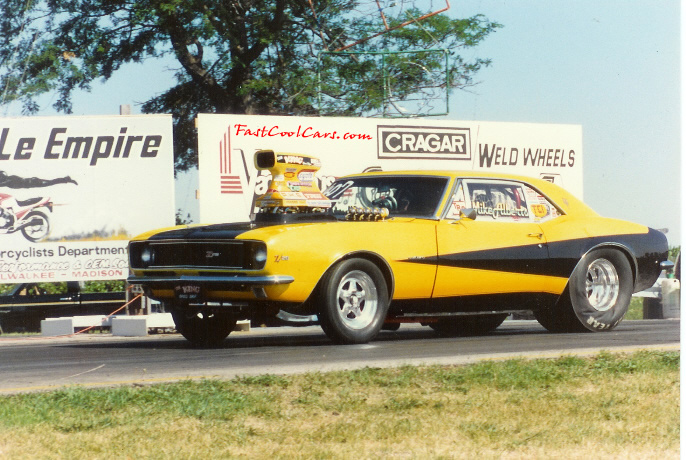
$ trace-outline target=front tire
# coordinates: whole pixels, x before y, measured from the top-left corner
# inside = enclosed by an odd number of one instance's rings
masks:
[[[237,319],[225,313],[191,307],[182,307],[178,306],[170,307],[168,304],[167,307],[171,312],[177,331],[182,334],[185,338],[195,346],[206,348],[212,348],[220,346],[235,327]]]
[[[600,249],[591,252],[582,259],[574,270],[563,295],[554,309],[535,311],[536,319],[551,332],[577,332],[590,331],[595,332],[612,330],[620,323],[628,310],[633,290],[633,273],[629,262],[625,255],[619,251],[611,249]]]
[[[365,259],[347,259],[334,266],[325,276],[320,287],[319,299],[320,307],[319,317],[322,329],[331,340],[340,344],[354,344],[367,343],[375,338],[383,325],[389,305],[389,296],[385,279],[380,269],[373,263]]]

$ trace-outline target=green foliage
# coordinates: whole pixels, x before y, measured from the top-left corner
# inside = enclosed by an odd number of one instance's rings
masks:
[[[88,293],[111,292],[120,292],[126,290],[126,282],[123,280],[104,280],[100,281],[85,281],[81,289],[81,292]]]
[[[629,308],[623,320],[643,320],[643,305],[644,299],[641,297],[632,297],[630,303]]]
[[[29,294],[37,294],[41,293],[48,294],[61,294],[67,292],[67,282],[59,282],[57,283],[37,283],[30,285]],[[16,285],[14,284],[0,284],[0,294],[9,293]]]
[[[681,250],[680,246],[676,246],[674,247],[670,247],[669,250],[669,260],[674,261],[676,261],[677,256],[679,255]]]
[[[48,423],[55,426],[58,431],[64,433],[88,431],[114,425],[126,424],[130,416],[157,417],[164,414],[174,417],[190,417],[198,419],[227,420],[242,416],[273,414],[272,406],[276,398],[267,388],[247,384],[210,380],[197,382],[188,381],[170,385],[157,385],[143,389],[124,387],[100,391],[77,388],[66,389],[37,395],[20,395],[0,399],[0,425],[5,427]]]
[[[356,16],[360,7],[373,5],[370,0],[279,0],[228,2],[221,1],[139,0],[128,2],[104,0],[42,0],[36,1],[0,0],[0,86],[3,90],[1,104],[21,100],[26,114],[38,112],[37,97],[48,92],[58,92],[54,108],[65,113],[71,113],[71,95],[74,90],[88,90],[93,81],[109,79],[123,64],[170,56],[178,62],[177,85],[146,102],[142,111],[149,113],[170,113],[174,114],[176,167],[182,171],[196,163],[196,137],[193,121],[198,112],[315,115],[363,115],[381,108],[384,102],[376,77],[378,69],[373,60],[361,60],[350,65],[329,68],[324,90],[330,103],[319,112],[317,101],[317,65],[319,52],[333,50],[384,29],[379,14]],[[463,19],[452,19],[445,15],[438,15],[387,33],[356,46],[354,51],[391,51],[436,48],[447,49],[451,58],[448,90],[472,85],[475,73],[491,62],[487,59],[466,57],[461,54],[464,49],[476,46],[500,26],[481,15]],[[427,55],[419,65],[398,67],[393,97],[407,97],[429,77],[420,68],[434,69],[444,58]],[[418,17],[427,12],[413,9],[402,20]]]
[[[221,380],[202,380],[142,386],[90,389],[74,387],[38,393],[0,396],[0,445],[8,458],[36,457],[43,458],[79,458],[85,452],[94,457],[155,458],[454,458],[457,452],[460,458],[626,458],[678,458],[679,446],[679,352],[644,351],[628,355],[604,353],[587,358],[569,356],[555,359],[487,361],[465,366],[434,366],[360,370],[281,376],[269,375]]]
[[[117,423],[127,423],[127,414],[148,417],[164,414],[221,420],[248,415],[263,415],[280,418],[277,407],[293,388],[306,389],[323,394],[331,390],[353,400],[348,409],[367,400],[362,393],[355,403],[356,391],[363,388],[379,388],[396,397],[382,403],[390,411],[401,411],[426,405],[416,397],[438,388],[466,393],[492,388],[502,390],[522,390],[539,394],[555,386],[562,386],[575,382],[594,382],[609,375],[621,377],[636,374],[654,374],[679,371],[680,357],[679,352],[639,351],[629,356],[604,352],[594,357],[584,358],[570,356],[554,359],[487,361],[466,366],[437,366],[425,367],[405,366],[394,369],[365,368],[359,370],[304,374],[300,376],[287,376],[267,375],[251,377],[238,377],[232,380],[204,380],[154,385],[143,387],[122,387],[96,390],[76,387],[35,394],[24,394],[0,397],[0,426],[8,427],[27,424],[42,423],[69,425],[65,420],[92,412],[89,423],[79,422],[82,426],[99,425],[113,422],[107,415],[113,415],[118,419]],[[318,400],[328,410],[331,401]]]
[[[87,281],[83,282],[80,288],[80,292],[87,293],[114,292],[120,292],[126,290],[126,284],[124,280],[105,280],[103,281]],[[38,283],[32,286],[30,294],[34,294],[38,292],[46,294],[62,294],[68,292],[67,282],[58,282],[56,283]],[[8,292],[16,285],[12,284],[0,284],[0,295]]]
[[[428,406],[423,396],[437,388],[450,392],[469,393],[489,389],[524,391],[541,395],[546,389],[581,381],[590,382],[609,375],[624,377],[634,374],[654,374],[679,371],[679,352],[663,352],[641,351],[628,356],[604,352],[592,358],[564,357],[556,359],[489,361],[467,366],[435,366],[424,368],[405,366],[395,369],[364,368],[359,370],[284,376],[268,375],[236,378],[232,380],[204,380],[154,385],[140,388],[124,386],[116,388],[96,390],[76,387],[41,393],[0,397],[0,426],[7,427],[31,424],[57,424],[62,431],[79,431],[112,424],[127,424],[129,417],[187,416],[199,419],[225,420],[252,415],[281,418],[278,408],[293,388],[304,389],[322,394],[332,391],[341,396],[338,409],[355,410],[357,406],[367,404],[367,398],[359,390],[365,388],[382,388],[390,397],[381,403],[388,411],[399,412]],[[308,404],[319,404],[329,411],[332,401],[324,399],[310,399]]]
[[[192,223],[192,219],[190,213],[188,213],[184,216],[181,209],[177,209],[175,216],[175,224],[178,225],[187,225]]]

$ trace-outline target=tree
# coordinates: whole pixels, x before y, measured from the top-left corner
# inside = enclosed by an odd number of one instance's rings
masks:
[[[361,7],[375,2],[362,0],[0,0],[4,14],[0,19],[0,104],[21,100],[25,115],[40,110],[35,98],[45,93],[56,92],[60,95],[53,106],[60,111],[71,114],[71,95],[74,90],[89,90],[93,81],[109,79],[123,64],[172,55],[178,62],[177,85],[142,105],[145,113],[170,113],[174,115],[177,170],[185,170],[196,162],[194,119],[198,112],[215,113],[319,115],[367,115],[381,107],[385,102],[378,94],[378,70],[371,59],[355,58],[343,66],[327,68],[325,85],[318,87],[317,74],[319,52],[336,49],[347,43],[376,33],[382,27],[379,16],[357,14]],[[402,50],[436,47],[448,49],[451,56],[447,89],[468,87],[481,67],[489,65],[491,60],[478,58],[468,62],[459,55],[461,49],[475,46],[500,26],[480,15],[465,19],[451,19],[444,15],[438,15],[389,32],[355,46],[354,51]],[[403,70],[403,79],[421,84],[422,74]],[[412,85],[398,84],[395,95],[402,98],[411,92]],[[436,65],[436,57],[425,57],[420,67],[428,70]],[[318,89],[325,93],[328,101],[323,107],[317,104]],[[418,9],[408,9],[406,17],[419,17],[424,13]],[[349,97],[351,87],[362,93],[364,97]]]

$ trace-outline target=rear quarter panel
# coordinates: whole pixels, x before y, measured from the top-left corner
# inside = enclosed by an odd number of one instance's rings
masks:
[[[660,272],[660,262],[667,259],[667,241],[664,235],[645,226],[625,221],[588,215],[577,217],[566,215],[541,225],[548,241],[549,255],[555,267],[555,274],[561,278],[569,278],[580,259],[592,249],[602,247],[613,247],[622,251],[626,254],[634,270],[635,278],[634,293],[645,289],[654,283]]]

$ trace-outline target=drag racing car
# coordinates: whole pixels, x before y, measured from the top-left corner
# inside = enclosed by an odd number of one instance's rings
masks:
[[[532,310],[537,320],[551,332],[608,331],[617,326],[625,315],[633,293],[651,286],[668,263],[666,237],[660,232],[638,224],[602,217],[565,190],[545,180],[503,174],[435,171],[370,172],[340,178],[321,193],[314,175],[321,165],[315,157],[264,150],[255,153],[255,167],[272,172],[272,180],[266,194],[256,200],[256,213],[250,222],[175,227],[146,233],[129,242],[130,271],[129,283],[142,286],[148,296],[161,301],[172,314],[178,331],[192,343],[211,346],[221,344],[239,319],[271,318],[282,312],[294,315],[316,315],[326,335],[341,344],[365,343],[374,339],[382,327],[391,328],[405,322],[421,323],[444,335],[476,335],[493,331],[512,311]]]

